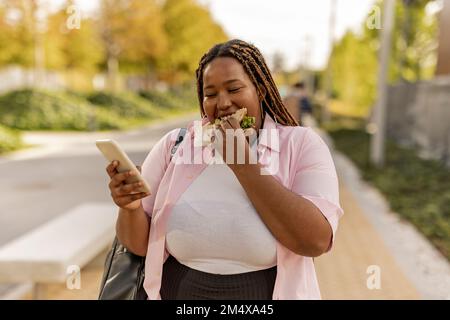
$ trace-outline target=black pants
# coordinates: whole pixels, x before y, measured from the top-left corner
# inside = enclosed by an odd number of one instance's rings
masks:
[[[276,266],[269,269],[258,271],[239,274],[226,275],[222,275],[207,273],[190,268],[180,263],[174,257],[169,256],[163,267],[162,281],[160,293],[162,300],[205,300],[209,299],[228,300],[250,299],[257,300],[271,300],[273,292],[277,270]]]

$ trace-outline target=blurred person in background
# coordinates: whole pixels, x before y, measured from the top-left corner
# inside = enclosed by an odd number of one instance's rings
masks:
[[[120,207],[116,230],[118,239],[131,251],[146,258],[144,287],[150,299],[321,299],[313,259],[329,251],[334,241],[339,219],[343,213],[339,203],[337,175],[328,147],[312,129],[301,127],[283,103],[263,56],[255,46],[239,39],[214,45],[201,59],[196,73],[201,125],[216,124],[215,135],[204,145],[195,147],[196,133],[193,122],[188,126],[186,135],[173,156],[170,153],[181,129],[171,130],[153,147],[142,165],[142,174],[152,188],[152,194],[134,192],[141,185],[124,183],[129,173],[117,173],[117,163],[108,164],[107,171],[111,179],[109,186],[113,200]],[[248,116],[254,119],[255,140],[243,138],[234,144],[234,152],[228,153],[226,140],[236,138],[226,134],[225,129],[243,137],[242,124],[234,116],[245,107]],[[190,159],[219,152],[225,164],[184,162],[188,153]],[[245,163],[235,163],[234,156],[239,147],[245,156]],[[258,160],[251,163],[251,147],[256,145]],[[268,174],[262,173],[276,161],[278,169]],[[217,147],[217,137],[223,137],[223,147]],[[263,134],[264,130],[274,133],[276,138]]]
[[[314,127],[316,124],[313,114],[312,104],[308,95],[304,82],[296,82],[292,87],[291,91],[284,100],[285,104],[288,109],[299,122],[302,125],[306,127]]]
[[[303,126],[310,127],[315,126],[315,122],[313,116],[313,112],[312,105],[306,88],[304,82],[299,82],[294,85],[298,93],[299,99],[298,107],[300,111],[300,121]]]
[[[300,114],[300,110],[301,111],[299,107],[300,103],[300,93],[296,87],[295,85],[291,86],[290,86],[287,93],[283,99],[283,103],[287,109],[297,121],[301,124]]]

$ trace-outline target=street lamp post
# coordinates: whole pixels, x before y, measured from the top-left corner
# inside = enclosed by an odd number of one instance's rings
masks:
[[[382,167],[384,165],[385,155],[385,118],[387,94],[387,74],[389,63],[389,59],[391,48],[391,38],[394,21],[395,0],[384,0],[383,17],[381,36],[381,44],[379,54],[378,87],[378,97],[374,111],[374,117],[375,131],[371,140],[371,151],[370,156],[371,162],[378,167]]]
[[[437,76],[445,76],[450,75],[450,39],[446,33],[450,28],[450,0],[445,0],[441,2],[443,6],[439,16],[439,35],[438,56],[436,69],[435,74]]]
[[[307,91],[313,92],[312,91],[313,85],[311,68],[310,63],[311,52],[313,51],[313,47],[314,45],[313,40],[309,34],[305,35],[302,41],[303,45],[303,49],[301,54],[301,58],[300,77],[301,79],[305,84]]]

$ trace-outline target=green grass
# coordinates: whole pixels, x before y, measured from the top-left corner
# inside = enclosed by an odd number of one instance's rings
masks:
[[[414,224],[435,246],[440,251],[450,260],[450,170],[441,162],[430,160],[425,160],[418,157],[415,150],[402,147],[392,141],[387,141],[385,164],[384,168],[379,169],[371,165],[369,161],[370,136],[363,129],[362,122],[354,119],[341,119],[332,122],[325,128],[333,139],[336,148],[348,156],[357,166],[360,170],[363,178],[371,183],[381,191],[389,202],[392,209],[406,219]]]
[[[130,119],[141,118],[150,120],[162,118],[164,113],[162,109],[157,107],[147,100],[140,97],[139,96],[129,92],[113,94],[114,93],[100,92],[96,92],[87,96],[88,101],[102,109],[116,114],[125,119]]]
[[[85,131],[104,130],[114,130],[127,129],[188,112],[193,109],[191,96],[187,96],[186,103],[183,104],[183,97],[177,96],[174,92],[160,93],[152,93],[153,101],[148,98],[144,98],[131,92],[112,93],[104,92],[95,92],[87,94],[68,91],[52,91],[29,89],[24,89],[10,92],[0,97],[0,125],[21,130]],[[164,101],[164,105],[156,104],[158,102]]]
[[[152,91],[148,90],[146,91],[140,91],[139,94],[140,96],[155,105],[161,108],[168,109],[185,109],[189,107],[186,102],[182,99],[169,92],[161,92],[154,90]]]
[[[0,153],[2,153],[12,151],[20,148],[24,146],[21,140],[20,133],[18,130],[16,130],[0,125]]]
[[[119,130],[132,129],[165,119],[169,119],[199,110],[191,90],[177,91],[170,91],[163,93],[149,93],[145,98],[131,92],[112,93],[102,92],[85,93],[69,91],[51,91],[35,89],[25,89],[8,92],[0,97],[0,153],[11,151],[25,147],[21,140],[20,130],[84,131]]]
[[[119,129],[123,126],[121,117],[117,114],[109,113],[83,99],[72,94],[61,92],[52,92],[44,90],[37,90],[25,89],[10,92],[0,97],[0,124],[12,128],[23,130],[68,130],[79,131],[102,130]]]

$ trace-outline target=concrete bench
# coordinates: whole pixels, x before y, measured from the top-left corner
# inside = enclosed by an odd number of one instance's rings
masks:
[[[96,256],[104,250],[111,244],[115,233],[115,225],[118,208],[112,203],[86,203],[75,208],[42,225],[30,232],[8,243],[0,248],[0,282],[9,283],[26,282],[34,284],[33,299],[45,299],[45,285],[49,283],[65,283],[68,277],[69,266],[77,266],[81,269]]]

